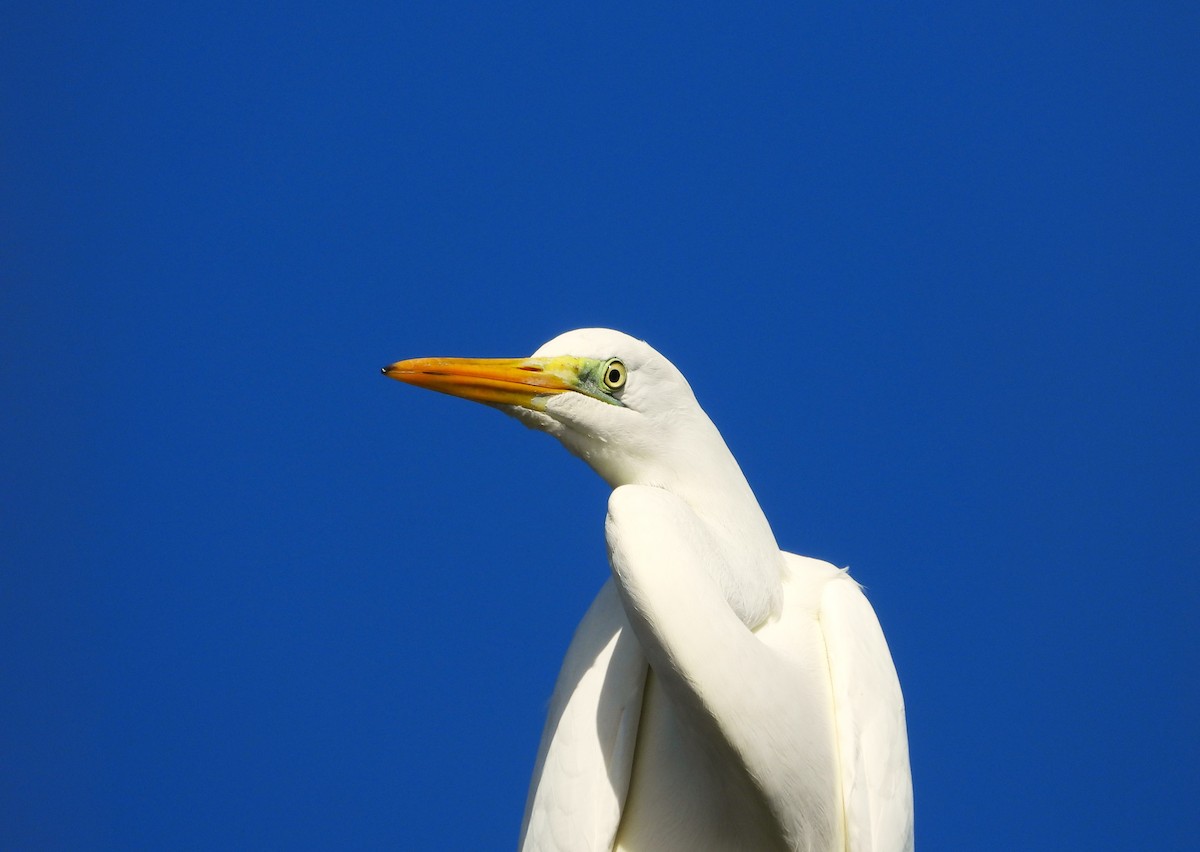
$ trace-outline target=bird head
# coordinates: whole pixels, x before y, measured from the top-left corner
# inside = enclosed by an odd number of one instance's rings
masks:
[[[552,434],[614,486],[631,483],[667,485],[691,462],[683,449],[714,437],[725,448],[680,371],[645,342],[610,329],[584,329],[568,332],[546,343],[528,358],[491,359],[461,358],[424,358],[401,361],[384,368],[384,374],[402,382],[492,405],[535,429]]]

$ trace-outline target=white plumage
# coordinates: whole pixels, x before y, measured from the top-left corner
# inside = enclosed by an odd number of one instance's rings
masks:
[[[849,574],[823,562],[782,552],[735,460],[677,368],[648,345],[616,331],[589,329],[561,334],[528,359],[416,359],[384,368],[393,378],[494,405],[558,439],[613,486],[605,528],[612,573],[575,634],[556,684],[535,767],[520,838],[521,850],[795,850],[897,852],[913,848],[912,793],[902,695],[886,642],[871,606]]]

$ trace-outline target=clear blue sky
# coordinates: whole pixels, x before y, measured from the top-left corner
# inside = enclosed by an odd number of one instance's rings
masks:
[[[9,4],[0,14],[0,307],[0,464],[0,847],[7,849],[513,848],[549,689],[574,625],[605,576],[602,482],[553,442],[492,411],[385,381],[380,365],[420,355],[522,355],[570,327],[609,325],[647,339],[682,368],[744,467],[784,547],[850,566],[877,606],[906,692],[921,849],[1189,849],[1198,835],[1200,488],[1200,13],[1194,3],[1114,4],[982,3],[802,11],[801,4],[429,4],[361,6],[185,3]]]

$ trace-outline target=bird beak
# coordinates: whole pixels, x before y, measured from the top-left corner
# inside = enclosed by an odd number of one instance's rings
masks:
[[[545,397],[579,389],[579,371],[582,359],[566,357],[516,359],[424,358],[399,361],[382,369],[384,375],[412,385],[484,403],[512,405],[538,410],[543,409]]]

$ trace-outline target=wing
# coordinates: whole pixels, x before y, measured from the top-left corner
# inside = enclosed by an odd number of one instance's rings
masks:
[[[901,852],[913,849],[913,800],[903,699],[890,652],[875,613],[860,588],[844,571],[823,586],[819,617],[827,647],[834,704],[848,844],[850,852]],[[787,554],[793,564],[816,562]]]
[[[519,848],[527,852],[561,850],[612,850],[629,783],[646,674],[646,661],[632,634],[611,579],[605,583],[575,633],[553,693],[526,804]]]

